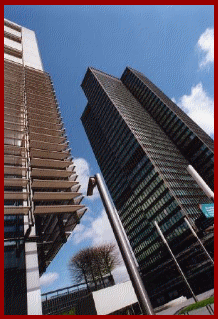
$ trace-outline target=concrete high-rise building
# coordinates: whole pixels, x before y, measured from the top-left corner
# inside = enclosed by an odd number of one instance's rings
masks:
[[[187,170],[188,165],[192,165],[212,190],[213,188],[213,140],[173,102],[141,73],[127,67],[120,79],[112,76],[93,68],[88,68],[82,84],[88,102],[81,119],[102,173],[138,263],[146,289],[154,306],[164,303],[181,295],[187,294],[186,288],[168,252],[162,242],[154,226],[154,220],[158,222],[171,248],[175,254],[193,289],[197,294],[213,286],[213,268],[210,261],[206,258],[184,220],[185,215],[189,221],[196,230],[196,220],[205,220],[209,224],[214,221],[206,219],[200,209],[199,204],[213,202],[202,190]],[[202,239],[209,252],[213,255],[213,234],[206,234]]]
[[[82,197],[78,191],[80,186],[76,180],[77,176],[73,164],[70,150],[60,114],[51,79],[48,73],[44,72],[34,32],[5,19],[4,24],[4,156],[4,219],[5,223],[4,234],[5,241],[4,246],[5,315],[41,315],[41,295],[39,277],[46,269],[79,221],[86,209],[81,203]]]

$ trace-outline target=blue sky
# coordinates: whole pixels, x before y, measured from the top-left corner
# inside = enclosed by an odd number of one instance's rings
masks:
[[[86,189],[88,176],[100,171],[81,123],[80,118],[87,102],[80,85],[88,66],[92,66],[115,76],[120,77],[127,65],[142,72],[181,107],[203,128],[213,137],[214,76],[213,36],[214,20],[214,6],[198,5],[131,5],[127,6],[117,5],[70,5],[45,5],[5,5],[5,18],[35,31],[45,71],[49,72],[53,81],[70,145],[81,181],[82,191]],[[113,236],[106,217],[103,213],[103,208],[97,192],[93,198],[83,200],[89,209],[75,233],[61,250],[48,268],[42,279],[42,293],[73,284],[68,269],[69,258],[82,247],[102,242],[105,239],[112,240]],[[118,282],[126,279],[124,267],[120,267],[115,274]]]

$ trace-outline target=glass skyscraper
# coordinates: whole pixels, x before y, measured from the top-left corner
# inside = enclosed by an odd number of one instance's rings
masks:
[[[213,140],[173,102],[141,73],[130,68],[126,68],[120,79],[104,73],[93,68],[88,68],[82,86],[88,102],[81,119],[96,158],[136,258],[138,262],[144,283],[152,302],[155,307],[181,295],[187,295],[186,289],[166,249],[163,245],[152,222],[156,220],[161,228],[171,248],[175,254],[194,291],[199,293],[213,287],[213,268],[199,247],[184,220],[185,215],[197,232],[196,220],[205,219],[198,204],[205,203],[212,203],[211,199],[206,196],[187,170],[188,165],[192,165],[212,190],[213,189],[214,159]],[[202,240],[211,254],[213,254],[213,234],[204,234]],[[213,223],[213,220],[204,222]]]

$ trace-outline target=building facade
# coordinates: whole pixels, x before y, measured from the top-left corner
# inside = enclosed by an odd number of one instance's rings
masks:
[[[114,77],[89,67],[82,83],[82,88],[87,98],[88,102],[81,119],[96,158],[140,268],[144,283],[154,307],[171,300],[180,295],[187,295],[186,288],[166,249],[163,245],[152,222],[156,220],[161,228],[171,248],[175,254],[194,291],[199,293],[213,286],[213,267],[204,255],[183,219],[185,215],[196,230],[195,221],[203,218],[203,214],[198,205],[202,203],[212,203],[211,199],[206,196],[187,170],[188,165],[192,165],[208,185],[213,190],[214,158],[213,140],[173,102],[141,73],[127,67],[120,79]],[[202,239],[208,250],[213,254],[213,234],[206,234]],[[208,224],[213,223],[211,219]]]
[[[39,278],[63,245],[82,216],[86,209],[81,203],[82,196],[79,192],[79,185],[72,159],[59,108],[50,76],[44,71],[39,52],[34,32],[5,19],[4,24],[4,219],[5,223],[4,234],[4,271],[5,293],[5,315],[42,315],[41,300],[41,294]]]

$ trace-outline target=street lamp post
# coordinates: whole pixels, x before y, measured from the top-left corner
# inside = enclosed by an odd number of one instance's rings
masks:
[[[214,193],[202,178],[198,173],[193,167],[192,165],[188,165],[187,168],[187,170],[189,173],[197,183],[199,186],[201,188],[208,198],[210,198],[214,203]],[[213,260],[209,254],[201,241],[194,230],[189,221],[186,217],[184,219],[190,229],[192,233],[196,238],[204,251],[204,252],[212,264],[214,265],[214,261]]]
[[[177,268],[183,279],[193,298],[196,303],[198,302],[198,300],[193,291],[187,279],[180,266],[169,245],[160,228],[157,222],[155,221],[154,220],[154,224],[156,228],[158,233],[162,239],[167,248],[171,255],[175,263]],[[206,309],[207,308],[210,315],[213,315],[213,309],[208,305],[206,305]]]
[[[161,230],[157,222],[155,221],[154,220],[154,224],[157,230],[158,234],[159,234],[171,255],[176,265],[176,266],[180,273],[185,283],[189,290],[195,301],[196,302],[198,302],[198,300],[190,286],[183,272],[176,259],[176,258],[173,253],[170,247]]]
[[[114,210],[101,177],[100,174],[96,174],[94,177],[90,177],[87,192],[87,196],[91,196],[93,194],[93,190],[96,185],[98,189],[104,206],[110,223],[112,228],[119,247],[126,267],[131,280],[143,314],[146,315],[155,315],[154,311],[152,307],[151,303],[139,273],[135,262],[132,256],[130,249],[119,222],[118,217]]]
[[[214,262],[210,255],[199,238],[193,228],[190,223],[186,217],[184,217],[184,219],[189,228],[194,236],[195,236],[203,250],[205,254],[208,258],[214,267]]]

